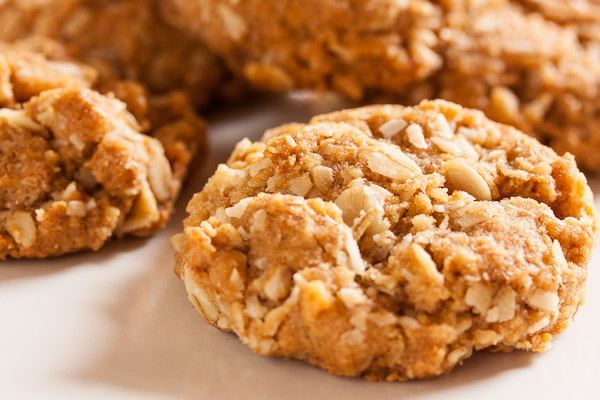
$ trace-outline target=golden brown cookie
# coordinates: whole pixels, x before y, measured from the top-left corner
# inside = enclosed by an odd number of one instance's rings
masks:
[[[232,70],[260,88],[279,91],[293,88],[334,89],[357,99],[371,92],[388,94],[395,101],[414,105],[423,99],[442,98],[484,111],[493,120],[512,125],[548,144],[560,153],[570,151],[585,169],[599,171],[600,127],[600,21],[596,1],[579,2],[520,0],[449,1],[407,0],[343,0],[339,1],[301,0],[268,1],[252,0],[233,2],[226,0],[169,0],[180,13],[180,24],[205,39],[210,48],[225,59]]]
[[[204,105],[225,77],[225,72],[217,58],[210,53],[202,42],[183,31],[172,27],[161,14],[161,0],[126,0],[114,1],[92,0],[49,0],[32,2],[28,0],[7,0],[0,3],[0,40],[8,41],[23,40],[34,40],[40,36],[56,40],[65,46],[68,54],[97,68],[102,79],[129,79],[141,82],[153,93],[165,93],[175,89],[185,91],[195,104]]]
[[[378,380],[400,380],[430,377],[447,372],[478,349],[545,351],[570,322],[584,298],[587,268],[598,227],[590,189],[570,154],[562,157],[514,128],[489,121],[482,113],[443,101],[430,101],[411,108],[384,104],[318,116],[308,124],[289,124],[266,132],[262,141],[253,143],[246,139],[239,143],[226,164],[220,166],[202,191],[190,201],[184,232],[172,238],[176,251],[176,272],[183,281],[192,303],[210,324],[239,336],[240,340],[259,354],[300,359],[334,373]]]
[[[192,158],[204,144],[204,123],[194,112],[183,94],[174,93],[158,96],[148,96],[143,87],[133,82],[114,82],[109,93],[103,95],[92,89],[95,85],[95,70],[67,61],[50,61],[40,55],[0,43],[0,260],[9,257],[46,257],[87,249],[98,250],[110,237],[128,235],[144,236],[154,233],[165,224],[171,212]]]
[[[396,0],[345,0],[341,1],[299,0],[269,1],[254,0],[235,2],[216,0],[168,0],[174,11],[180,10],[179,24],[205,39],[210,48],[226,60],[230,68],[260,88],[277,91],[298,88],[321,89],[335,89],[354,97],[361,97],[366,90],[385,87],[397,92],[415,81],[429,76],[441,67],[442,59],[433,49],[437,43],[436,34],[442,23],[442,11],[425,0],[412,0],[410,7]]]

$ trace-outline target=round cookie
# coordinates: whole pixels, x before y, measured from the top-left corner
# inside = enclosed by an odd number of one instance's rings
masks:
[[[152,234],[164,226],[169,217],[192,158],[204,144],[204,123],[194,112],[184,95],[176,93],[158,96],[148,96],[144,88],[133,82],[112,82],[110,93],[103,95],[91,89],[95,86],[95,70],[74,63],[50,61],[40,55],[0,43],[0,260],[9,257],[48,257],[86,249],[98,250],[112,236],[134,235],[141,236]],[[114,97],[121,97],[127,104]]]
[[[600,19],[594,17],[597,6],[589,2],[541,2],[532,0],[440,1],[414,0],[349,0],[333,1],[311,0],[248,0],[233,2],[226,0],[169,0],[180,13],[180,24],[204,39],[212,51],[224,58],[230,69],[260,88],[279,91],[293,88],[334,89],[357,99],[373,92],[391,97],[391,101],[406,104],[416,104],[423,99],[441,98],[484,111],[491,119],[512,125],[550,145],[561,154],[566,151],[573,153],[581,165],[590,170],[600,171],[600,160],[596,155],[600,147],[600,67],[598,52],[600,40]],[[566,19],[556,24],[557,12]],[[553,9],[548,3],[557,3]]]
[[[482,113],[443,101],[428,101],[414,107],[378,105],[317,116],[308,124],[289,124],[266,132],[262,141],[253,143],[246,139],[238,144],[226,165],[220,165],[201,192],[190,201],[184,232],[172,238],[176,252],[176,272],[183,281],[192,303],[209,323],[236,336],[258,354],[296,358],[338,374],[378,380],[401,380],[431,377],[447,372],[478,349],[543,351],[571,322],[584,297],[587,268],[598,227],[590,189],[571,155],[561,156],[514,128],[489,121]]]

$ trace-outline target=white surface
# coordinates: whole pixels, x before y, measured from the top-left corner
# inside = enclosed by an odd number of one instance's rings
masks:
[[[257,139],[266,128],[290,121],[307,121],[311,115],[340,107],[331,97],[319,100],[275,98],[265,100],[230,114],[214,116],[211,124],[213,152],[204,168],[193,174],[179,203],[177,212],[167,229],[151,239],[114,242],[98,252],[37,261],[10,261],[0,263],[0,399],[184,399],[377,399],[478,399],[563,398],[567,396],[571,399],[600,398],[598,374],[600,318],[596,316],[600,310],[600,255],[597,248],[590,270],[587,304],[581,309],[572,325],[547,353],[477,354],[449,375],[426,381],[403,383],[375,383],[333,376],[299,362],[265,358],[254,354],[232,335],[222,333],[206,324],[188,301],[183,286],[173,273],[173,252],[168,238],[180,229],[186,203],[194,192],[200,190],[217,163],[227,157],[234,143],[245,136]],[[600,190],[600,180],[592,184]]]

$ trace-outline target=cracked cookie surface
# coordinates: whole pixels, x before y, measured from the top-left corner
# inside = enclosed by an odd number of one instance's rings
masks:
[[[570,155],[561,156],[514,128],[489,121],[482,113],[443,101],[431,101],[412,107],[386,105],[366,107],[317,116],[308,124],[289,124],[267,131],[260,142],[243,141],[189,204],[184,231],[172,239],[176,252],[176,272],[184,283],[191,302],[210,324],[233,333],[258,354],[300,359],[334,373],[378,380],[402,380],[431,377],[447,372],[478,349],[509,351],[516,349],[544,351],[572,320],[584,297],[587,268],[598,227],[590,190]]]
[[[345,0],[341,1],[301,0],[268,1],[250,0],[235,2],[224,0],[170,0],[181,13],[182,25],[205,39],[210,48],[225,59],[231,69],[258,87],[278,91],[294,88],[333,89],[358,99],[372,92],[389,96],[394,103],[415,104],[424,99],[441,98],[484,111],[492,119],[515,126],[562,153],[568,151],[575,155],[579,164],[588,169],[600,172],[600,161],[596,155],[600,146],[600,37],[599,4],[595,1],[572,2],[524,0],[441,1]]]
[[[0,43],[0,260],[9,257],[48,257],[88,249],[96,250],[113,236],[131,235],[142,236],[151,234],[163,227],[169,217],[192,158],[204,144],[204,123],[194,112],[184,95],[175,93],[150,97],[143,87],[133,82],[112,82],[109,93],[103,95],[94,90],[96,73],[92,68],[65,61],[51,61],[38,54]]]

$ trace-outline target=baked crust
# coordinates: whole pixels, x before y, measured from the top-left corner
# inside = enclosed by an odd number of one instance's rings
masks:
[[[482,113],[443,101],[428,101],[414,107],[385,105],[360,108],[315,117],[309,124],[289,124],[266,132],[262,142],[240,141],[225,166],[221,165],[202,191],[190,201],[184,232],[172,238],[176,252],[176,273],[183,281],[192,303],[208,322],[222,330],[233,332],[258,354],[296,358],[338,374],[378,380],[401,380],[431,377],[447,372],[477,350],[510,351],[514,349],[545,351],[552,340],[567,327],[584,298],[587,268],[598,226],[590,189],[571,155],[558,156],[554,151],[511,127],[489,121]]]
[[[157,232],[168,220],[192,158],[198,150],[204,151],[205,126],[181,92],[151,97],[138,83],[122,81],[102,84],[105,96],[94,90],[96,73],[92,68],[67,61],[51,61],[39,54],[0,43],[0,260],[9,257],[48,257],[87,249],[98,250],[110,237],[128,235],[145,236]]]

